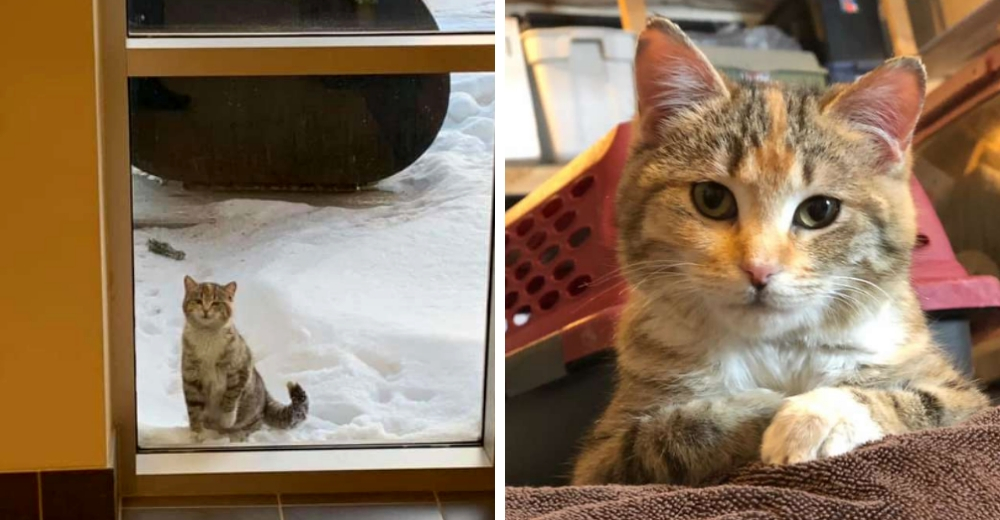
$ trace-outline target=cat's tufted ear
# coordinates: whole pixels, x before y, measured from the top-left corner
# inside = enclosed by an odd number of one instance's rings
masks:
[[[845,122],[860,131],[868,134],[876,140],[886,162],[899,164],[911,143],[914,130],[922,110],[926,86],[926,74],[920,59],[903,57],[890,60],[841,90],[825,106],[825,112]]]
[[[225,284],[224,288],[225,292],[229,295],[230,298],[234,298],[237,289],[237,285],[235,281]]]
[[[185,290],[188,292],[194,291],[198,287],[198,283],[194,279],[189,276],[185,276],[184,279]]]
[[[636,53],[635,66],[636,89],[640,129],[643,141],[655,141],[661,128],[680,113],[717,98],[727,98],[729,93],[722,78],[704,55],[677,26],[665,18],[651,17],[639,37]]]

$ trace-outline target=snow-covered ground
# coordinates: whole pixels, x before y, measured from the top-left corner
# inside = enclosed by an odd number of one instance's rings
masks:
[[[458,32],[494,32],[496,23],[495,16],[496,0],[424,0],[425,4],[431,11],[441,31]]]
[[[250,444],[296,444],[389,443],[474,441],[480,437],[483,401],[494,120],[494,83],[493,74],[455,74],[447,120],[430,150],[408,169],[380,183],[376,191],[347,195],[298,194],[248,198],[216,193],[186,192],[174,183],[163,184],[137,171],[133,177],[135,214],[153,217],[135,231],[136,386],[140,446],[150,448],[194,443],[188,428],[179,370],[184,274],[201,281],[238,282],[235,322],[256,355],[256,364],[273,396],[287,403],[286,381],[299,381],[310,395],[311,415],[305,423],[289,431],[263,429],[250,437]],[[182,262],[149,253],[145,244],[150,237],[165,241],[188,255]],[[158,227],[159,220],[200,223],[182,228]],[[228,443],[226,439],[209,439],[209,443]]]

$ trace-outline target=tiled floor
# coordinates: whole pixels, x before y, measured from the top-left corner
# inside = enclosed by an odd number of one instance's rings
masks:
[[[237,497],[204,497],[149,499],[126,499],[122,505],[121,520],[344,520],[492,520],[494,504],[492,492],[474,492],[470,493],[417,493],[389,495],[283,495],[279,497],[270,495]]]

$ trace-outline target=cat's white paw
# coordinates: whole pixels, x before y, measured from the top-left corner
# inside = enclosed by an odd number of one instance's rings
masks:
[[[196,443],[203,443],[208,437],[207,431],[203,430],[193,431],[193,438]]]
[[[855,400],[848,390],[832,388],[820,388],[803,394],[787,398],[764,433],[761,448],[761,461],[770,464],[794,464],[847,453],[859,445],[882,438],[885,434],[872,418],[868,408]]]
[[[224,429],[232,428],[236,421],[237,417],[237,408],[229,412],[221,414],[219,422],[219,426]]]

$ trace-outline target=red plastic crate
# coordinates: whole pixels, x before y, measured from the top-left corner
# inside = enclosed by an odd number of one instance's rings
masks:
[[[616,253],[617,232],[614,222],[616,189],[627,157],[631,126],[625,122],[510,210],[506,216],[505,309],[506,325],[505,350],[508,354],[557,334],[566,363],[611,346],[619,312],[627,297],[627,286],[619,274]],[[1000,281],[990,276],[970,276],[955,258],[946,234],[920,184],[912,178],[912,193],[916,204],[919,236],[913,263],[912,280],[924,311],[936,311],[1000,307]]]

